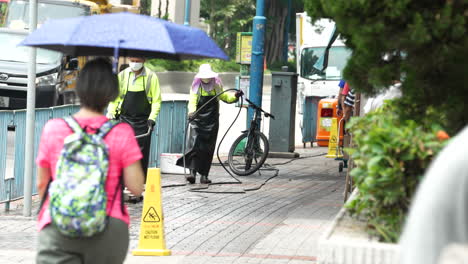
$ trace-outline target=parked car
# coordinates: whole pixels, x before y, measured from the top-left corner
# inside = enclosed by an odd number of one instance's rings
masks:
[[[27,69],[29,58],[29,47],[17,46],[29,33],[24,30],[17,30],[5,28],[0,28],[0,109],[22,109],[26,108],[27,89]],[[68,80],[72,80],[77,75],[78,67],[78,59],[65,56],[58,52],[41,49],[37,49],[36,68],[36,107],[48,107],[65,103],[69,103],[73,100],[74,92],[71,97],[67,97],[65,92],[68,84]]]

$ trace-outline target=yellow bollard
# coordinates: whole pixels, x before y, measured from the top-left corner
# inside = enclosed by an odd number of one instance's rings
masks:
[[[339,148],[339,138],[338,131],[337,118],[332,118],[332,125],[330,131],[330,135],[328,147],[328,152],[326,156],[328,158],[342,158],[343,156],[340,152],[338,148]]]
[[[161,176],[159,168],[148,168],[148,172],[143,206],[142,217],[140,227],[140,232],[138,248],[132,251],[132,254],[136,256],[167,256],[171,255],[171,251],[166,248],[164,232],[164,219],[162,210],[161,187]]]

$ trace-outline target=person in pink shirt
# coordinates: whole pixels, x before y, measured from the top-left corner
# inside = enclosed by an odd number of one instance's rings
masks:
[[[37,178],[37,184],[39,195],[44,200],[38,216],[38,227],[39,231],[36,263],[123,263],[128,252],[129,238],[129,216],[123,202],[121,182],[134,196],[139,196],[143,193],[144,175],[140,162],[142,155],[132,128],[128,124],[120,123],[114,126],[104,139],[109,151],[109,166],[105,186],[108,201],[106,210],[109,220],[105,230],[98,234],[88,238],[73,238],[63,235],[51,222],[48,197],[45,197],[49,183],[55,179],[55,168],[66,137],[74,132],[69,127],[63,119],[54,119],[47,122],[43,129],[36,162],[38,167]],[[112,73],[112,66],[106,59],[95,59],[87,63],[80,73],[77,81],[76,90],[82,107],[73,117],[87,133],[95,133],[108,120],[103,114],[105,107],[119,95],[117,75]]]

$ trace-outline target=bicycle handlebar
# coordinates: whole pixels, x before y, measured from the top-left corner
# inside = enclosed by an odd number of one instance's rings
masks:
[[[264,113],[265,117],[272,117],[270,118],[275,119],[274,115],[272,115],[272,114],[265,111],[254,103],[249,100],[250,99],[244,98],[249,104],[251,106],[255,109],[260,111]]]

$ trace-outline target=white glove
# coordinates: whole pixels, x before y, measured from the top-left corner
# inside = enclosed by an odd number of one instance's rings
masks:
[[[115,114],[113,113],[107,112],[106,117],[109,119],[115,119]]]

